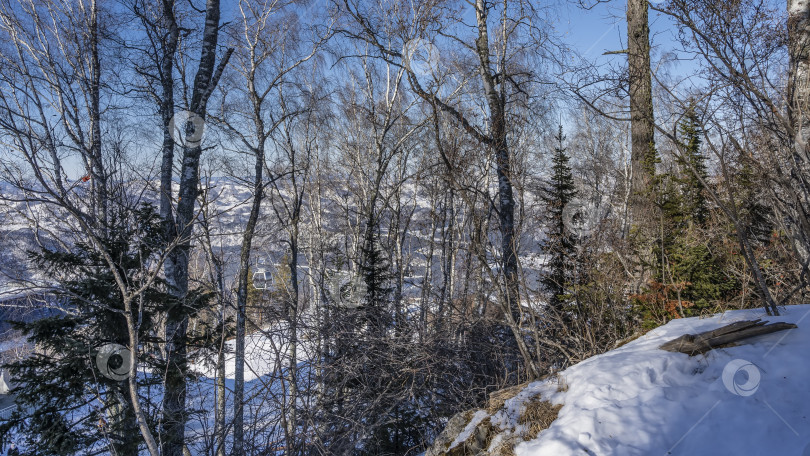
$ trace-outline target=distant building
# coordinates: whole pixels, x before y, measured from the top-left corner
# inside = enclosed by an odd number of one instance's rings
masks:
[[[10,377],[5,370],[0,370],[0,395],[5,395],[9,394],[9,391],[15,386],[11,382]]]

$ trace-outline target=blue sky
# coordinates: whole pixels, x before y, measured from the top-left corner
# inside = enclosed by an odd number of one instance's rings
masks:
[[[626,48],[626,23],[625,16],[626,2],[622,0],[615,0],[605,3],[601,3],[588,10],[581,8],[576,0],[562,0],[558,12],[560,21],[557,25],[558,31],[563,34],[564,41],[575,49],[584,57],[589,59],[597,59],[600,63],[606,59],[622,59],[622,55],[605,56],[601,55],[606,51],[614,51]],[[671,22],[654,11],[649,11],[652,45],[659,48],[671,49],[674,35]],[[594,4],[596,0],[583,0]],[[650,3],[660,3],[654,0]]]
[[[589,10],[580,7],[572,0],[562,2],[559,13],[560,21],[557,25],[558,31],[563,34],[564,40],[585,57],[594,58],[601,56],[606,50],[618,50],[624,48],[626,26],[624,17],[625,1],[615,1],[608,4],[600,4]]]
[[[538,5],[551,7],[554,27],[565,43],[587,60],[593,63],[619,62],[627,58],[622,55],[603,56],[603,52],[619,50],[626,47],[625,0],[614,0],[598,4],[589,10],[580,7],[577,0],[562,0],[556,1],[536,0]],[[650,18],[653,43],[660,50],[672,48],[673,29],[669,21],[651,10]],[[239,14],[238,1],[224,1],[222,5],[222,21],[236,20]],[[80,165],[77,161],[69,166],[79,177],[83,172]],[[323,4],[325,0],[311,0],[308,10]],[[593,4],[597,0],[582,0]]]

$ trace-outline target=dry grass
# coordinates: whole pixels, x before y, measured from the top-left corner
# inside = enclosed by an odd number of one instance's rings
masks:
[[[476,410],[472,409],[464,412],[464,420],[468,423],[470,422],[475,413],[475,411]]]
[[[476,431],[479,439],[478,441],[479,447],[483,450],[488,449],[492,440],[500,431],[500,429],[493,425],[489,416],[481,422],[478,427]]]
[[[496,391],[490,394],[486,409],[486,410],[490,415],[501,409],[506,401],[514,397],[530,384],[528,382],[522,384]]]
[[[557,417],[562,405],[556,405],[552,404],[548,401],[541,400],[540,396],[536,396],[525,404],[525,409],[519,418],[518,423],[522,425],[528,423],[528,430],[524,435],[524,440],[533,440],[543,430],[547,429]]]
[[[557,417],[562,405],[553,405],[549,401],[545,401],[538,395],[528,400],[524,405],[518,424],[527,426],[525,432],[515,434],[514,431],[504,430],[492,425],[491,416],[504,407],[505,402],[513,398],[527,387],[528,383],[519,385],[497,391],[490,394],[486,409],[490,416],[482,420],[468,438],[463,442],[451,449],[446,449],[442,454],[448,456],[476,456],[484,454],[490,454],[500,456],[515,456],[514,448],[522,439],[527,441],[535,438],[542,430],[547,429]],[[562,376],[557,375],[558,391],[566,391],[569,387]],[[498,443],[491,453],[487,451],[497,435],[503,435],[504,441]],[[463,414],[465,421],[470,422],[475,411],[471,410]]]
[[[514,445],[507,445],[509,444],[501,446],[501,448],[498,456],[516,456],[516,454],[514,451]]]

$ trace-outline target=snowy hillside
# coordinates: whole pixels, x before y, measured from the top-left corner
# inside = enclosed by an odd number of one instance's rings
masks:
[[[607,455],[810,455],[810,329],[810,305],[785,307],[780,317],[769,317],[761,310],[734,311],[704,319],[691,318],[672,321],[621,347],[578,364],[546,380],[530,384],[489,418],[503,434],[487,440],[491,448],[509,434],[526,434],[519,423],[529,401],[538,397],[562,406],[556,419],[533,440],[520,443],[513,449],[517,456]],[[738,321],[758,319],[796,323],[799,328],[753,338],[738,346],[714,350],[695,357],[659,350],[661,344],[686,333],[696,334]],[[487,414],[482,412],[475,415],[462,432],[469,434]]]
[[[8,299],[13,291],[23,286],[30,287],[32,283],[46,285],[49,278],[31,264],[26,252],[39,250],[34,235],[34,227],[40,227],[39,237],[49,246],[57,250],[61,247],[54,239],[59,236],[61,241],[69,244],[75,240],[75,235],[63,221],[66,216],[55,207],[12,200],[0,202],[0,299]],[[245,224],[249,216],[251,193],[245,184],[223,176],[204,183],[210,214],[210,235],[215,248],[222,254],[226,278],[233,278],[237,272],[239,249]],[[421,197],[413,184],[405,184],[403,196],[412,208],[411,223],[420,229],[405,233],[402,241],[405,265],[409,266],[413,273],[423,277],[430,240],[428,230],[433,209],[431,202]],[[285,228],[276,215],[272,202],[290,197],[291,190],[283,187],[275,197],[264,202],[253,246],[253,260],[262,259],[273,265],[282,259],[288,247],[280,234]],[[344,202],[345,192],[326,189],[318,206],[324,212],[323,233],[319,234],[336,246],[345,246],[347,242],[345,238],[354,228],[347,225],[358,222],[345,219],[343,204],[357,204]],[[541,231],[529,230],[521,235],[521,264],[528,281],[533,284],[546,260],[538,248],[543,236]],[[308,248],[315,228],[311,215],[310,200],[303,202],[300,247],[303,252]],[[157,204],[157,182],[131,182],[133,195],[140,195],[143,202]],[[298,266],[306,267],[310,258],[302,253]],[[434,261],[433,276],[440,274],[440,265]],[[388,221],[381,220],[381,229],[385,232],[389,227]],[[435,234],[434,241],[441,242],[441,234]],[[527,202],[535,198],[527,191]],[[421,282],[418,290],[410,290],[417,296],[421,288]],[[10,192],[5,198],[18,197]],[[351,257],[353,252],[343,252]]]

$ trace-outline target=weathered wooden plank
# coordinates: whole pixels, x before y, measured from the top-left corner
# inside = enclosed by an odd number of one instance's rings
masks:
[[[743,330],[753,326],[764,325],[768,322],[762,322],[761,318],[753,321],[741,321],[730,324],[716,329],[706,333],[702,333],[703,337],[707,339],[719,336],[733,332]]]
[[[659,348],[668,351],[685,353],[691,356],[704,353],[713,349],[723,347],[745,339],[797,327],[795,324],[781,322],[769,324],[760,320],[736,322],[710,331],[697,334],[686,334],[663,344]]]

